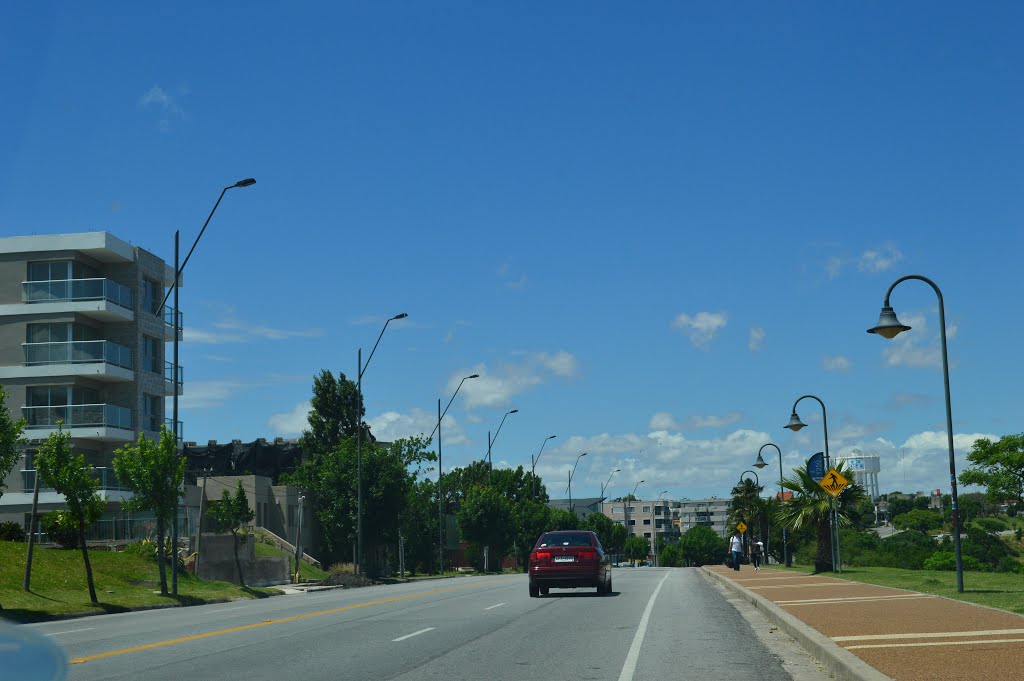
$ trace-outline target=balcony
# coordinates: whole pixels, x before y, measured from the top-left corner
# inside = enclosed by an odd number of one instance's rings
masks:
[[[85,376],[104,381],[130,381],[134,379],[133,354],[131,348],[109,341],[98,340],[49,343],[22,343],[25,357],[24,367],[0,367],[0,379],[17,378],[49,378],[75,376]]]
[[[79,279],[32,281],[22,282],[23,290],[22,302],[39,307],[32,312],[58,313],[78,312],[90,315],[104,321],[130,321],[134,320],[133,307],[133,291],[128,287],[109,279],[95,278],[97,279]],[[25,311],[5,310],[11,314],[25,314]]]
[[[164,307],[164,327],[165,329],[164,336],[165,341],[173,341],[175,332],[177,332],[179,341],[182,340],[183,322],[183,316],[181,312],[177,311],[170,307]]]
[[[174,373],[174,366],[172,362],[165,362],[164,376],[165,382],[165,395],[174,395],[175,388]],[[183,392],[183,368],[179,364],[177,378],[177,394],[180,396]]]
[[[168,431],[173,433],[173,419],[169,418],[163,419],[157,416],[147,416],[143,417],[142,427],[147,431],[147,437],[151,434],[154,436],[150,439],[156,439],[160,432],[162,426],[166,427]],[[177,439],[179,442],[183,441],[183,423],[180,419],[178,422]]]
[[[126,491],[129,489],[120,484],[112,467],[89,467],[91,476],[97,480],[100,490]],[[32,494],[36,475],[36,470],[24,469],[21,472],[23,483],[23,493],[28,494]],[[56,491],[52,488],[40,486],[40,494],[51,493]]]
[[[58,424],[74,438],[107,441],[132,441],[134,437],[132,418],[132,412],[129,408],[108,404],[78,404],[72,405],[32,407],[22,407],[22,413],[27,422],[26,435],[33,439],[44,439],[58,428]]]

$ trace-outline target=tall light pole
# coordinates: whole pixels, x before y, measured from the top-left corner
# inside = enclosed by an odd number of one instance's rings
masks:
[[[890,340],[900,333],[912,328],[900,323],[890,303],[890,296],[894,288],[903,281],[912,279],[922,281],[931,286],[937,295],[939,306],[939,318],[946,413],[946,426],[952,503],[951,516],[955,554],[955,560],[958,592],[963,592],[963,572],[958,504],[958,497],[952,425],[946,329],[944,314],[944,301],[941,291],[935,282],[928,278],[920,275],[907,275],[896,280],[887,290],[878,324],[867,332],[877,334]]]
[[[536,457],[531,457],[531,473],[533,485],[533,497],[536,501],[537,494],[537,490],[535,468],[543,451],[545,445],[548,440],[554,439],[557,435],[550,435],[544,440]]]
[[[442,449],[441,426],[442,420],[466,380],[478,378],[480,374],[474,374],[462,378],[457,388],[443,412],[441,409],[441,401],[439,397],[438,402],[438,422],[428,438],[428,442],[432,437],[434,432],[437,432],[438,438],[438,494],[439,500],[438,504],[439,508],[439,574],[443,574],[444,552],[444,526],[442,480]]]
[[[657,535],[657,530],[655,514],[655,509],[658,508],[662,495],[666,494],[669,490],[665,490],[660,492],[656,501],[652,508],[651,516],[652,524],[652,554],[654,558],[654,566],[657,567],[657,543],[656,539]]]
[[[627,542],[630,538],[632,533],[629,523],[629,511],[631,499],[635,497],[635,493],[639,485],[645,482],[644,480],[639,480],[636,484],[633,491],[629,496],[625,498],[624,509],[625,526],[627,533]]]
[[[779,474],[779,501],[782,505],[785,499],[784,495],[783,480],[782,454],[780,448],[773,443],[766,443],[759,449],[757,461],[753,464],[757,469],[762,469],[768,465],[764,460],[762,456],[763,449],[767,447],[773,447],[778,451],[780,469]],[[782,529],[783,544],[782,548],[783,566],[788,565],[786,554],[787,550],[787,531],[784,523]],[[770,546],[770,535],[769,537],[769,548]]]
[[[790,421],[785,427],[795,432],[799,431],[807,425],[801,421],[796,411],[796,407],[801,400],[808,398],[816,400],[821,407],[823,416],[823,426],[824,432],[826,468],[831,469],[827,428],[827,415],[824,403],[820,398],[814,395],[809,394],[800,397],[794,403]],[[838,519],[835,498],[831,498],[830,503],[831,512],[829,525],[832,548],[832,565],[833,572],[841,572],[841,558],[838,531]]]
[[[362,496],[361,449],[363,426],[363,397],[361,387],[361,382],[363,375],[368,367],[383,335],[390,322],[406,318],[407,313],[401,313],[388,319],[385,323],[364,366],[361,357],[361,347],[357,353],[357,486],[357,536],[356,569],[359,574],[364,574],[363,555],[362,511],[363,507]]]
[[[740,474],[739,483],[741,486],[744,480],[743,476],[747,473],[751,473],[755,478],[755,490],[759,491],[760,487],[759,482],[759,478],[756,472],[752,470],[747,470]],[[746,543],[746,533],[744,533],[744,540]]]
[[[569,512],[573,514],[573,509],[571,493],[571,486],[572,478],[574,474],[580,458],[581,458],[587,455],[587,452],[584,452],[578,455],[573,467],[569,474],[568,486]]]
[[[602,485],[601,490],[601,497],[603,502],[605,495],[606,490],[609,485],[611,480],[615,473],[621,472],[621,469],[614,469],[610,474],[607,482]]]
[[[179,266],[179,230],[175,230],[175,271],[172,291],[167,292],[157,313],[158,317],[162,315],[168,299],[172,292],[174,297],[172,318],[173,348],[172,384],[174,389],[172,407],[172,431],[177,452],[179,434],[178,430],[179,364],[179,323],[180,316],[179,299],[179,284],[181,275],[223,197],[229,189],[247,187],[256,183],[254,178],[246,178],[224,188],[215,203],[183,262]],[[171,561],[172,577],[172,596],[177,596],[178,504],[176,504],[175,515],[171,530],[171,540],[173,552]]]
[[[488,484],[490,484],[492,467],[491,452],[493,444],[496,440],[503,424],[508,415],[518,413],[518,409],[513,409],[505,413],[497,430],[492,438],[489,431],[488,434],[488,451],[487,455],[488,465]]]

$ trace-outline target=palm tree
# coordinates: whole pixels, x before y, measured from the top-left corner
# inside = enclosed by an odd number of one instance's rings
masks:
[[[750,477],[742,480],[731,490],[732,500],[729,516],[729,522],[733,528],[742,520],[748,527],[744,534],[745,542],[749,532],[753,531],[759,524],[759,519],[763,512],[763,500],[759,497],[764,487],[757,485]]]
[[[815,562],[815,572],[832,571],[832,562],[829,518],[831,507],[831,496],[809,475],[806,465],[794,469],[795,477],[783,479],[782,488],[793,493],[793,498],[779,505],[774,517],[775,521],[795,532],[806,526],[814,527],[816,531],[817,548]],[[866,497],[864,487],[852,482],[847,485],[836,499],[838,523],[841,527],[853,525],[849,510]],[[843,462],[838,462],[833,468],[849,481],[853,476]]]

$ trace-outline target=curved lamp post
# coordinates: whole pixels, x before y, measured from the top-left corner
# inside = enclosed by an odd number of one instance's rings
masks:
[[[457,388],[443,412],[441,409],[441,398],[438,399],[438,421],[428,440],[432,438],[434,432],[438,433],[438,494],[439,500],[438,504],[439,508],[439,574],[443,574],[444,541],[443,537],[444,529],[443,503],[442,484],[442,449],[441,426],[442,420],[466,380],[478,378],[480,374],[474,374],[462,378]]]
[[[779,447],[773,443],[765,443],[759,450],[757,460],[753,465],[758,469],[762,469],[768,465],[764,460],[762,456],[763,449],[767,447],[773,447],[778,451],[780,469],[779,476],[779,500],[781,505],[784,501],[782,455]],[[786,527],[783,523],[782,529],[783,543],[782,551],[783,561],[783,565],[788,565],[786,553],[787,547],[787,534]],[[769,549],[770,547],[770,535],[769,537]]]
[[[928,278],[920,275],[908,275],[900,278],[890,285],[886,293],[878,324],[867,331],[889,339],[912,328],[900,323],[890,303],[890,296],[894,288],[902,282],[913,279],[921,281],[931,286],[937,295],[939,307],[939,318],[946,415],[946,426],[952,503],[951,516],[955,554],[955,560],[958,592],[963,592],[963,572],[959,518],[958,513],[958,497],[952,425],[946,329],[944,313],[944,301],[941,291],[935,282]]]
[[[571,493],[571,482],[577,466],[580,459],[588,454],[584,452],[578,455],[573,467],[569,474],[568,486],[567,488],[569,504],[569,509],[570,513],[573,513],[573,509]]]
[[[363,555],[362,512],[363,505],[362,500],[361,448],[363,425],[363,397],[361,389],[361,380],[389,323],[393,321],[407,318],[407,313],[400,313],[387,320],[384,325],[364,366],[361,357],[361,347],[357,353],[357,419],[358,423],[357,432],[357,549],[355,558],[357,573],[364,574]]]
[[[808,425],[801,421],[796,411],[796,407],[801,400],[808,398],[816,400],[821,407],[823,415],[823,421],[826,467],[831,469],[827,428],[827,413],[823,401],[817,396],[809,394],[800,397],[794,402],[790,422],[784,427],[796,432]],[[841,572],[841,557],[838,532],[838,519],[835,501],[833,497],[830,502],[831,509],[829,526],[830,530],[830,539],[832,546],[832,552],[833,572]]]
[[[488,466],[488,484],[490,484],[491,474],[492,469],[491,452],[492,447],[497,438],[503,424],[508,415],[518,413],[518,409],[513,409],[505,413],[497,430],[492,438],[489,431],[488,434],[488,450],[487,454]]]
[[[535,501],[537,494],[536,485],[536,479],[535,468],[543,451],[545,445],[548,440],[556,438],[556,435],[550,435],[544,440],[536,457],[531,457],[531,473],[533,485],[533,497]]]
[[[652,506],[652,513],[651,517],[652,521],[652,552],[654,564],[654,567],[658,567],[657,544],[656,540],[657,534],[657,529],[655,515],[655,510],[660,502],[662,496],[669,491],[665,490],[660,492],[655,503]]]
[[[646,482],[643,480],[639,480],[636,484],[631,494],[627,497],[625,497],[623,510],[624,512],[625,524],[627,535],[627,540],[633,535],[629,522],[629,505],[635,497],[636,489],[637,491],[639,484]]]
[[[610,474],[608,479],[605,484],[602,485],[601,490],[601,494],[602,502],[605,497],[605,492],[610,483],[611,480],[615,473],[621,472],[621,469],[614,469]]]
[[[173,293],[174,297],[172,318],[173,348],[172,382],[174,389],[172,407],[172,429],[176,450],[179,438],[178,401],[180,389],[178,376],[179,372],[179,284],[181,275],[223,197],[229,189],[247,187],[256,183],[254,178],[246,178],[224,188],[223,189],[205,221],[183,262],[179,266],[179,230],[175,231],[174,249],[175,253],[174,276],[173,288],[166,293],[157,313],[158,318],[163,314],[168,298]],[[178,505],[176,504],[174,521],[171,530],[171,541],[174,553],[171,563],[172,577],[172,595],[177,597],[178,549]]]

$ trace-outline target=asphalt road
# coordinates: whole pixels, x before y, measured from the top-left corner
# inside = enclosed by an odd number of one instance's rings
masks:
[[[529,599],[525,575],[472,577],[350,590],[335,590],[216,605],[109,615],[28,626],[60,643],[72,661],[69,678],[73,680],[124,679],[155,681],[298,679],[304,681],[348,679],[445,680],[591,679],[612,681],[694,679],[774,681],[793,678],[781,662],[800,654],[753,630],[751,616],[693,569],[615,569],[613,595],[601,597],[588,590],[553,590],[548,597]]]

